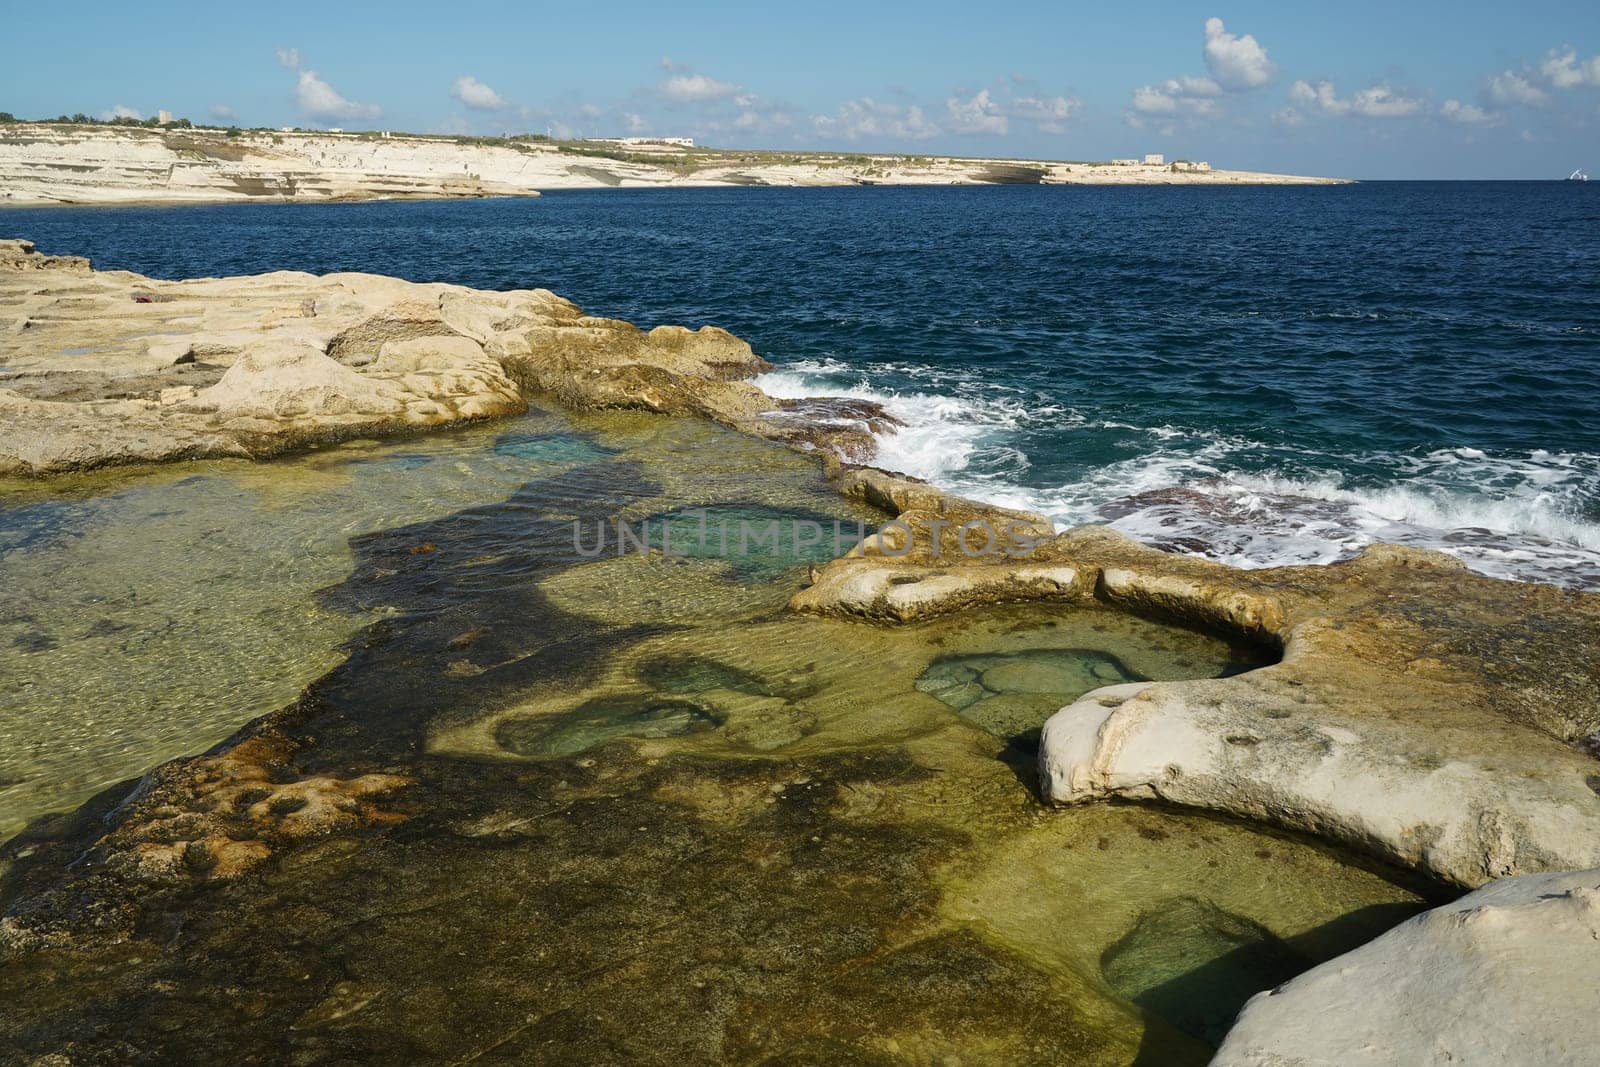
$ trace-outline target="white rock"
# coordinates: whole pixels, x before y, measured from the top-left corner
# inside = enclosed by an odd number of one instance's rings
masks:
[[[1504,875],[1600,865],[1600,801],[1589,782],[1595,763],[1549,737],[1484,722],[1475,741],[1448,730],[1423,731],[1402,720],[1354,715],[1307,697],[1281,669],[1270,668],[1229,679],[1117,685],[1096,690],[1051,717],[1043,727],[1039,753],[1042,789],[1056,803],[1072,803],[1112,797],[1151,799],[1214,810],[1312,833],[1470,888]]]
[[[1600,1061],[1600,869],[1506,878],[1406,922],[1373,941],[1249,1001],[1213,1061],[1213,1067],[1350,1067],[1354,1065],[1577,1065]]]

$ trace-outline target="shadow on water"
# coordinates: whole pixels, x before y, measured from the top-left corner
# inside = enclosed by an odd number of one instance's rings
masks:
[[[524,484],[504,502],[465,510],[432,521],[393,528],[353,539],[356,563],[350,578],[320,595],[328,606],[387,614],[357,637],[348,659],[311,688],[330,710],[357,721],[380,740],[413,739],[425,727],[488,708],[537,682],[577,681],[598,668],[612,650],[661,629],[657,626],[611,626],[558,609],[537,587],[541,580],[583,561],[574,549],[574,526],[614,522],[618,513],[661,492],[636,461],[590,463]],[[570,454],[578,447],[564,442],[558,446]]]
[[[1214,1048],[1218,1046],[1250,997],[1283,984],[1322,961],[1357,947],[1418,913],[1418,906],[1396,903],[1363,907],[1297,936],[1282,940],[1250,920],[1194,898],[1176,898],[1142,915],[1135,927],[1102,955],[1102,971],[1114,987],[1143,1009]],[[1134,1062],[1137,1067],[1166,1067],[1168,1048],[1152,1045],[1148,1038]],[[1152,983],[1151,977],[1169,975]]]

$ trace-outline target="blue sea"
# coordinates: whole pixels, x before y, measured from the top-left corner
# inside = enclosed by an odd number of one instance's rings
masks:
[[[594,313],[652,323],[718,324],[738,333],[779,366],[760,383],[775,395],[845,394],[880,400],[908,425],[880,440],[880,463],[974,496],[1046,512],[1064,524],[1106,522],[1145,541],[1250,567],[1339,560],[1378,540],[1446,549],[1486,574],[1600,588],[1600,183],[1366,183],[1331,187],[1004,187],[571,191],[520,200],[0,210],[0,235],[35,239],[44,251],[90,255],[97,265],[174,278],[275,270],[368,271],[492,288],[549,287]]]

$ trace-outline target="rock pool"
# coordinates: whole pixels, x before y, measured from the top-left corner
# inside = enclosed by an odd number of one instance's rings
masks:
[[[1302,839],[1150,807],[1045,808],[1036,794],[1030,744],[1042,716],[1101,684],[1224,675],[1262,664],[1261,651],[1114,611],[1041,604],[996,606],[898,627],[785,613],[816,557],[809,545],[727,559],[719,551],[579,554],[572,531],[620,521],[686,531],[689,515],[870,525],[882,516],[834,494],[810,460],[776,446],[681,418],[533,414],[522,420],[383,445],[351,444],[264,466],[220,462],[11,490],[0,504],[0,577],[16,590],[0,639],[5,705],[0,752],[0,906],[3,911],[0,1047],[31,1057],[69,1049],[88,1058],[537,1060],[1200,1063],[1245,996],[1365,940],[1424,904],[1423,886]],[[166,759],[205,750],[266,712],[214,756],[161,772],[134,801],[116,784]]]

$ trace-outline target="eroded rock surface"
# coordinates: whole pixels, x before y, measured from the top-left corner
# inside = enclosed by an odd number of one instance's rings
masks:
[[[994,601],[1052,599],[1067,604],[1100,603],[1208,628],[1283,649],[1282,663],[1229,678],[1113,686],[1091,692],[1048,721],[1040,745],[1041,787],[1057,803],[1121,796],[1189,805],[1308,831],[1467,887],[1515,874],[1600,865],[1600,765],[1583,746],[1600,724],[1600,596],[1477,576],[1446,555],[1380,545],[1341,565],[1245,571],[1147,548],[1105,529],[1083,528],[1041,543],[1028,558],[973,558],[934,548],[927,521],[936,503],[901,494],[910,546],[868,543],[859,556],[834,562],[790,602],[795,610],[907,621]]]
[[[1415,1065],[1477,1063],[1544,1065],[1591,1063],[1600,1041],[1600,1017],[1594,1010],[1595,990],[1600,983],[1600,869],[1507,878],[1407,921],[1381,937],[1250,1000],[1213,1061],[1214,1067],[1278,1067],[1282,1065]]]
[[[481,292],[455,285],[417,284],[375,275],[276,273],[249,277],[168,282],[125,272],[96,272],[82,258],[42,255],[26,240],[0,242],[0,327],[7,339],[0,377],[0,474],[49,475],[109,465],[216,456],[264,458],[323,441],[434,428],[523,412],[530,396],[548,396],[574,407],[634,408],[706,417],[779,439],[795,430],[759,418],[780,406],[743,378],[768,367],[746,344],[721,329],[662,326],[646,332],[619,320],[592,317],[548,291]]]

